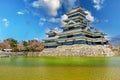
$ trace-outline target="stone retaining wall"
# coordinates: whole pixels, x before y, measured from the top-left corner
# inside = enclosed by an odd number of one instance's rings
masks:
[[[26,56],[26,54],[22,52],[0,52],[0,57],[13,57],[22,56]]]
[[[44,49],[41,53],[40,51],[39,56],[114,56],[114,54],[111,49],[101,45],[95,45],[97,46],[93,45],[88,45],[83,44],[79,45],[68,45],[60,46],[54,49]]]

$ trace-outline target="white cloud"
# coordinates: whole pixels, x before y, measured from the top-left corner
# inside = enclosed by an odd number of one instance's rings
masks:
[[[63,26],[65,24],[64,20],[68,19],[68,16],[64,14],[65,15],[63,15],[59,18],[55,18],[53,17],[49,19],[47,19],[47,22],[57,23],[61,23]]]
[[[55,18],[53,17],[48,19],[44,18],[40,18],[39,23],[39,25],[45,25],[43,24],[47,22],[56,23],[60,23],[61,22],[61,18]]]
[[[33,7],[38,8],[42,7],[47,8],[49,12],[52,16],[55,16],[59,13],[57,12],[61,5],[60,1],[62,0],[36,0],[38,1],[34,1],[32,4]]]
[[[44,25],[44,24],[47,20],[44,18],[40,18],[39,23],[39,25]]]
[[[56,18],[52,17],[54,18],[49,19],[49,22],[58,23],[59,23],[61,19],[60,18]]]
[[[64,20],[68,19],[68,16],[65,14],[61,16],[61,22],[63,27],[66,23],[65,24]]]
[[[67,11],[76,6],[78,5],[75,5],[75,2],[78,0],[32,0],[32,3],[31,0],[24,0],[24,1],[26,5],[30,10],[32,12],[38,15],[38,14],[42,14],[40,13],[42,8],[43,9],[45,9],[42,11],[49,11],[47,13],[53,16],[59,15],[58,14],[58,12],[62,5],[63,7],[64,5],[65,10],[67,10]],[[31,8],[31,6],[35,8],[36,9]],[[40,11],[35,11],[38,10]]]
[[[75,3],[77,0],[61,0],[62,5],[65,6],[66,10],[70,10],[72,8],[76,6]]]
[[[94,16],[93,17],[90,11],[85,11],[86,14],[87,12],[87,16],[86,17],[89,21],[94,22],[95,19]]]
[[[105,20],[103,21],[107,23],[110,21],[107,19]]]
[[[96,18],[95,21],[95,23],[99,23],[100,21],[100,20]]]
[[[68,19],[68,16],[64,14],[64,16],[63,14],[60,18],[56,18],[54,17],[46,19],[47,18],[40,18],[39,23],[39,25],[45,25],[43,24],[47,22],[54,23],[61,23],[62,25],[66,25],[65,24],[64,20]]]
[[[109,23],[110,22],[109,19],[99,19],[95,18],[94,23]]]
[[[34,40],[38,40],[40,39],[36,37],[35,39],[34,37]]]
[[[17,14],[21,15],[25,14],[23,12],[19,11],[18,10]]]
[[[103,4],[105,0],[93,0],[94,6],[95,9],[100,10],[101,9]]]
[[[40,21],[45,22],[47,20],[45,18],[41,18]]]
[[[64,20],[68,19],[68,16],[65,14],[61,16],[61,19]]]
[[[8,27],[9,26],[9,22],[8,19],[5,18],[2,20],[5,27]]]

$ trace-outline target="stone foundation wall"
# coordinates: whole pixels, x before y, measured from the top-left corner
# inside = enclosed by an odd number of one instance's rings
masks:
[[[76,45],[68,45],[60,46],[56,48],[50,49],[44,49],[41,53],[40,51],[39,56],[114,56],[114,54],[111,49],[101,45],[87,45],[83,44],[79,45],[75,44]]]
[[[22,52],[0,52],[0,58],[3,57],[13,57],[22,56],[26,56],[26,54]]]
[[[39,56],[40,52],[26,52],[27,56]]]

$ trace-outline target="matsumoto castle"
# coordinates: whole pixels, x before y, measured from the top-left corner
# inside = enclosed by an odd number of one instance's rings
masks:
[[[76,7],[78,8],[75,8],[70,11],[66,14],[68,17],[68,19],[63,21],[67,24],[66,25],[61,27],[62,30],[63,31],[58,33],[56,30],[51,30],[45,34],[49,35],[48,36],[48,38],[44,39],[43,40],[45,49],[46,48],[55,48],[59,46],[66,45],[82,44],[93,45],[105,45],[109,42],[108,41],[104,36],[107,35],[95,29],[89,25],[89,23],[90,21],[86,18],[87,14],[81,7]]]

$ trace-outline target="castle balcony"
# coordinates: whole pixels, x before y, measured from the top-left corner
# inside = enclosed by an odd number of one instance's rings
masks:
[[[85,36],[81,36],[79,37],[73,37],[69,38],[57,39],[58,42],[63,42],[67,41],[80,40],[86,40],[86,37]]]
[[[103,38],[100,38],[96,39],[92,39],[93,42],[106,42],[107,40]]]
[[[61,27],[62,29],[66,28],[75,27],[79,27],[77,26],[84,27],[88,25],[80,22],[77,23],[69,25],[69,24],[64,25],[66,26]]]
[[[86,15],[85,15],[80,12],[76,12],[70,15],[68,15],[68,18],[76,16],[80,16],[84,18],[86,18]]]
[[[93,34],[98,35],[104,36],[107,35],[107,34],[100,32],[96,33]]]
[[[103,36],[105,35],[101,33],[97,33],[97,34],[93,32],[88,31],[84,31],[83,29],[83,32],[92,36]]]
[[[59,33],[56,35],[61,36],[63,36],[76,34],[87,34],[93,36],[105,36],[102,34],[96,34],[92,32],[88,31],[85,31],[81,29],[76,29],[78,30],[72,30],[64,32]]]
[[[105,42],[107,41],[103,38],[91,38],[85,37],[83,38],[87,41],[96,42]]]
[[[70,41],[77,40],[75,41],[79,40],[82,40],[94,42],[106,42],[107,40],[103,38],[90,38],[83,36],[78,36],[80,37],[76,37],[66,38],[58,39],[55,41],[62,42]]]
[[[64,32],[59,33],[56,35],[60,36],[69,35],[80,33],[82,33],[85,34],[81,31],[84,31],[81,29],[77,29],[79,30],[72,30]]]
[[[73,21],[78,19],[86,21],[89,21],[87,19],[82,17],[83,16],[76,16],[69,18],[63,21],[66,22],[68,23],[70,20],[74,20]]]
[[[49,37],[45,39],[43,39],[43,41],[54,40],[58,38],[58,36],[54,36],[56,37]]]
[[[52,42],[50,43],[44,43],[44,46],[57,46],[57,42]]]

